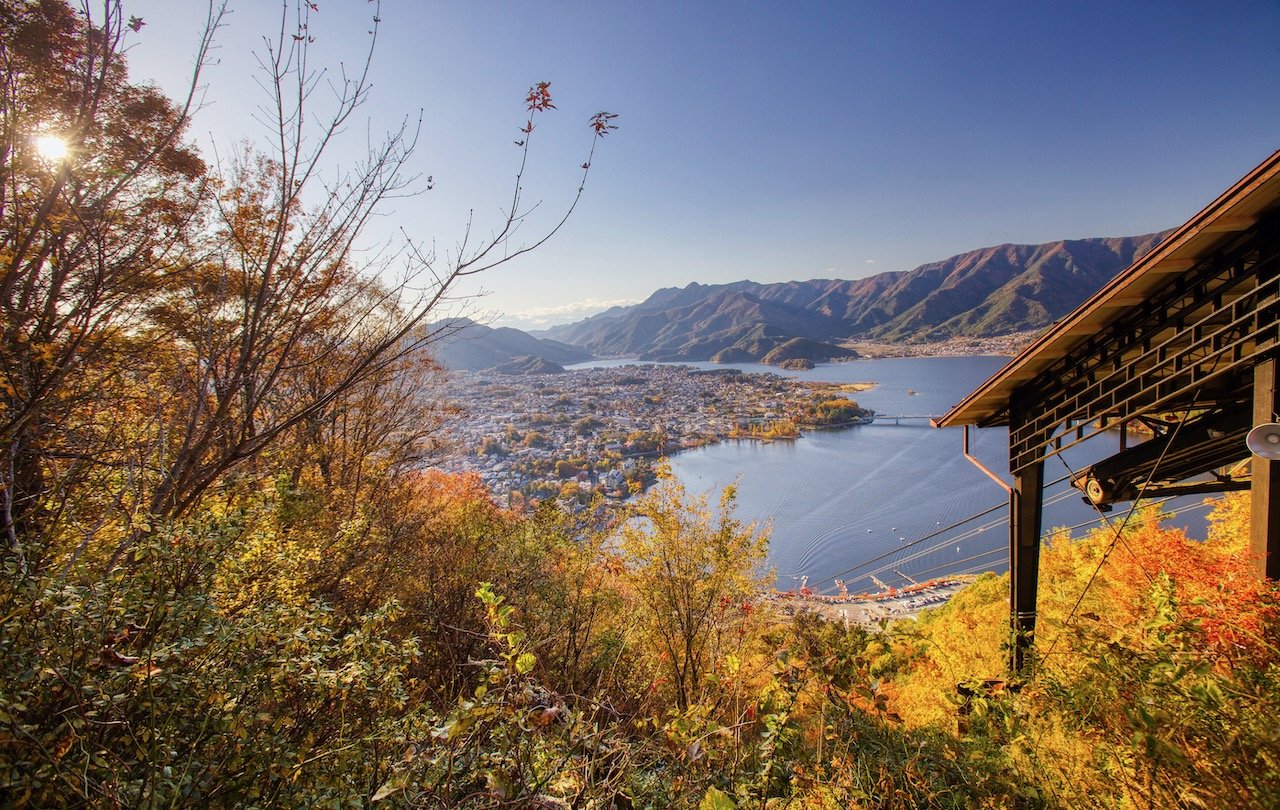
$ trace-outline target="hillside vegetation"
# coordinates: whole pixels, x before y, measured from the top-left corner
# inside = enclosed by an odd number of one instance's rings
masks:
[[[143,25],[110,2],[100,30],[62,3],[0,3],[7,88],[0,98],[4,203],[0,249],[0,535],[0,806],[20,808],[414,807],[431,808],[1268,807],[1280,793],[1280,629],[1275,588],[1250,577],[1241,498],[1222,502],[1208,543],[1192,543],[1148,514],[1119,534],[1054,539],[1045,552],[1039,658],[1024,684],[984,686],[1003,671],[1007,581],[991,574],[935,615],[876,634],[777,613],[762,592],[768,531],[735,519],[732,488],[715,502],[689,494],[661,467],[657,486],[618,513],[598,505],[572,517],[550,504],[526,513],[500,509],[476,477],[431,471],[447,382],[430,356],[429,316],[454,279],[520,252],[503,237],[523,215],[513,205],[491,241],[449,266],[416,265],[438,287],[387,287],[376,266],[356,265],[361,224],[405,184],[398,172],[412,145],[393,133],[351,184],[299,196],[321,153],[290,151],[290,133],[317,116],[280,102],[280,153],[244,153],[218,176],[181,139],[188,112],[126,80],[120,46]],[[311,103],[304,4],[278,41],[296,43],[266,80],[279,98]],[[83,164],[50,166],[26,137],[32,121],[74,123]],[[337,108],[308,143],[328,144],[367,93],[359,80],[335,87]],[[529,88],[520,160],[527,158],[534,117],[554,107],[545,81]],[[808,410],[815,421],[857,415],[825,395]],[[590,118],[592,145],[610,129],[611,113]],[[964,706],[957,683],[978,694]]]
[[[715,508],[668,479],[635,505],[627,522],[572,521],[552,506],[523,516],[498,510],[474,479],[398,471],[366,456],[364,484],[327,482],[315,463],[264,463],[259,475],[228,480],[187,518],[150,527],[127,564],[103,572],[106,547],[68,526],[41,545],[39,574],[5,576],[0,729],[0,792],[15,806],[359,806],[371,800],[418,807],[1100,807],[1269,807],[1279,793],[1280,620],[1276,590],[1252,578],[1243,550],[1244,501],[1234,497],[1218,507],[1209,543],[1192,542],[1147,514],[1118,542],[1104,529],[1076,542],[1057,537],[1044,551],[1038,660],[1025,683],[983,687],[1005,671],[1008,577],[988,574],[937,612],[875,634],[802,615],[788,620],[758,598],[765,536],[732,518],[732,491]],[[78,511],[92,507],[87,491],[72,501]],[[979,695],[963,705],[960,684]]]

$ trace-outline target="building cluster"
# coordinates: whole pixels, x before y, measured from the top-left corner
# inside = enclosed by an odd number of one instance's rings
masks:
[[[864,358],[915,357],[936,357],[994,355],[1013,356],[1032,342],[1043,330],[1032,330],[998,336],[984,337],[972,337],[964,336],[946,337],[940,334],[932,335],[930,341],[912,342],[879,342],[867,340],[852,340],[847,342],[847,347],[854,349]]]
[[[781,419],[815,397],[815,385],[770,374],[750,374],[731,369],[705,371],[683,366],[649,364],[573,370],[558,374],[506,375],[494,372],[459,372],[451,377],[450,398],[458,422],[451,426],[452,448],[437,466],[447,471],[477,473],[501,503],[515,505],[553,497],[586,500],[594,491],[617,500],[642,489],[651,479],[650,463],[655,457],[720,441],[762,420]]]

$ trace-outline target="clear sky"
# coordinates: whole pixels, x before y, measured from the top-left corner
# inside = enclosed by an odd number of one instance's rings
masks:
[[[413,168],[435,180],[431,192],[390,203],[374,229],[400,227],[446,251],[460,239],[470,209],[482,234],[499,222],[517,167],[523,96],[532,83],[549,80],[558,108],[536,129],[525,196],[542,204],[525,227],[529,238],[571,199],[590,140],[586,119],[600,109],[617,113],[619,130],[600,144],[580,209],[553,242],[463,291],[489,293],[471,308],[489,312],[491,322],[528,328],[580,318],[611,303],[640,301],[659,287],[703,283],[855,277],[901,269],[992,244],[1147,233],[1180,224],[1280,146],[1280,3],[1276,0],[1074,0],[1059,3],[904,0],[832,2],[488,2],[484,0],[383,0],[371,99],[354,130],[382,132],[422,109],[424,124]],[[255,84],[252,52],[277,25],[282,4],[273,0],[232,0],[215,66],[206,73],[206,103],[192,131],[207,153],[265,133],[248,117],[265,96]],[[146,21],[130,52],[133,76],[176,92],[188,71],[205,7],[203,0],[125,0],[125,9]],[[364,0],[316,0],[314,60],[350,63],[367,41],[374,5]]]

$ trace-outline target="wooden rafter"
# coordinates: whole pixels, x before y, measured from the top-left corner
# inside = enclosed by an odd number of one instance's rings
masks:
[[[1250,400],[1248,378],[1256,358],[1277,347],[1280,316],[1280,247],[1276,228],[1254,230],[1230,249],[1206,259],[1190,271],[1169,279],[1167,284],[1019,388],[1008,407],[1027,414],[1009,434],[1012,472],[1099,434],[1111,423],[1163,412],[1246,406]]]

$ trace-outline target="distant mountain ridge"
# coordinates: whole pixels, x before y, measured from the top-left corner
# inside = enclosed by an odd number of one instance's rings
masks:
[[[716,356],[762,358],[774,349],[798,338],[806,339],[811,357],[815,346],[853,339],[899,342],[935,341],[951,337],[986,337],[1043,328],[1075,307],[1127,266],[1156,246],[1168,232],[1138,236],[1057,241],[1038,245],[1000,245],[967,252],[908,271],[887,272],[856,280],[822,279],[764,284],[749,281],[659,289],[644,302],[630,307],[616,307],[576,323],[554,327],[541,333],[545,338],[585,349],[595,354],[662,361],[709,360]]]
[[[501,367],[509,373],[514,362],[521,361],[525,370],[536,367],[551,368],[530,362],[535,360],[556,366],[584,362],[594,357],[589,351],[548,339],[540,339],[520,330],[505,327],[495,328],[463,318],[458,318],[434,324],[429,328],[441,336],[432,344],[432,354],[442,365],[455,370],[477,371]]]

